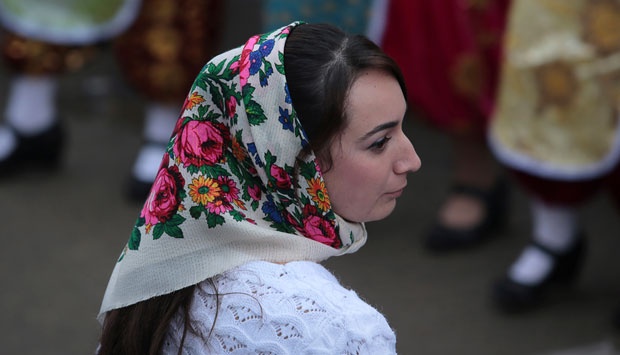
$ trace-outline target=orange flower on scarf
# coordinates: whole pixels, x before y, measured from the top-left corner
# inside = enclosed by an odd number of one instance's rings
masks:
[[[308,186],[307,191],[311,196],[313,201],[318,204],[318,206],[321,210],[326,211],[330,209],[331,207],[330,201],[323,181],[318,179],[313,178],[308,181]]]
[[[201,95],[200,96],[196,91],[192,92],[190,96],[187,97],[185,102],[184,105],[184,109],[188,109],[189,110],[193,109],[193,107],[199,104],[204,102],[205,100]]]
[[[212,202],[221,195],[221,189],[219,185],[216,181],[211,178],[205,178],[201,176],[193,180],[189,187],[189,194],[194,202],[203,205],[207,205],[207,203]]]

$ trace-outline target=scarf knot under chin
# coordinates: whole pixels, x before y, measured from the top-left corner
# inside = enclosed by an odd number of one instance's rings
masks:
[[[262,260],[281,263],[297,260],[321,261],[331,256],[354,252],[365,242],[366,232],[363,224],[345,222],[334,213],[319,167],[313,154],[302,160],[297,159],[299,153],[308,143],[291,102],[284,70],[284,43],[297,22],[273,32],[250,38],[245,45],[217,56],[207,63],[196,79],[184,104],[151,191],[141,211],[128,243],[116,265],[104,297],[101,313],[186,287],[249,261]]]

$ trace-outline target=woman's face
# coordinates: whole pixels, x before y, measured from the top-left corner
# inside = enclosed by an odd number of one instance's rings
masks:
[[[371,69],[364,72],[354,83],[350,90],[346,107],[347,123],[340,137],[335,138],[330,148],[333,163],[330,170],[324,173],[324,178],[333,209],[340,216],[350,221],[365,222],[383,219],[393,211],[396,201],[407,184],[407,174],[419,170],[421,162],[410,141],[402,130],[402,123],[406,110],[406,101],[397,80],[390,75],[381,71]]]

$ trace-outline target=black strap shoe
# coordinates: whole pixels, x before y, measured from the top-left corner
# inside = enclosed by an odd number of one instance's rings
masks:
[[[155,171],[152,176],[144,176],[140,177],[136,176],[136,168],[135,164],[141,159],[140,152],[134,163],[134,169],[126,185],[125,194],[128,199],[134,202],[143,203],[149,195],[152,185],[156,177],[157,172]],[[159,166],[166,150],[167,142],[165,143],[148,141],[142,144],[141,150],[148,149],[157,152],[157,159],[145,159],[150,164],[145,167],[148,171],[157,169]],[[151,166],[150,160],[152,160],[157,162],[155,166]],[[153,157],[153,153],[149,153]]]
[[[61,125],[58,120],[54,125],[42,132],[31,136],[19,134],[14,128],[8,126],[4,126],[12,131],[17,140],[15,148],[12,153],[0,161],[0,176],[7,176],[26,168],[49,170],[57,168],[59,166],[65,139],[65,135]]]
[[[499,228],[505,219],[508,207],[509,199],[509,188],[508,183],[505,178],[500,178],[489,191],[466,185],[456,185],[451,188],[451,194],[462,194],[470,196],[481,201],[486,214],[479,223],[470,227],[461,229],[454,228],[443,225],[439,222],[435,222],[424,242],[425,247],[429,250],[436,252],[442,252],[472,247],[484,241],[490,236],[491,232]]]
[[[584,233],[580,233],[571,249],[561,254],[556,253],[541,245],[535,242],[530,242],[529,246],[533,247],[550,256],[553,260],[553,266],[550,272],[544,277],[540,283],[533,285],[527,285],[514,281],[507,274],[493,284],[492,295],[494,302],[500,310],[510,313],[521,312],[535,308],[541,304],[548,289],[555,286],[566,286],[571,284],[575,281],[582,266],[586,251],[586,246]]]

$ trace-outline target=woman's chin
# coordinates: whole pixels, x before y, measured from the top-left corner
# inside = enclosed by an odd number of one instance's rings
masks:
[[[396,199],[392,199],[391,201],[386,202],[380,206],[376,206],[376,208],[372,210],[367,214],[365,218],[359,218],[359,222],[373,222],[382,220],[390,216],[395,209],[396,205]]]

